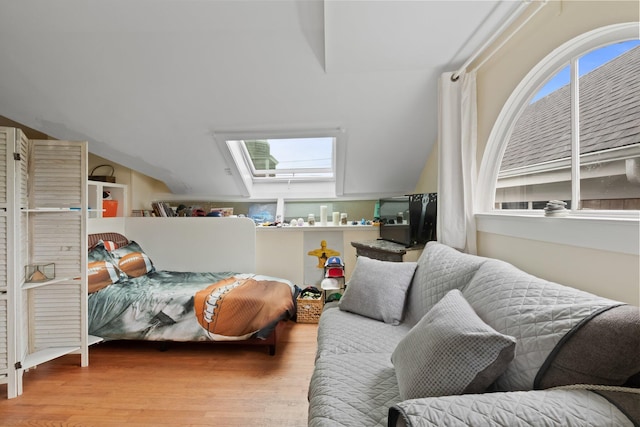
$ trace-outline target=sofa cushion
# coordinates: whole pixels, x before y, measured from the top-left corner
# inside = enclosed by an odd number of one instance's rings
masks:
[[[415,262],[397,262],[381,261],[361,256],[357,258],[356,264],[343,296],[340,300],[339,309],[379,320],[395,325],[401,322],[404,308],[407,290],[410,284],[417,265]]]
[[[578,325],[560,341],[537,375],[535,383],[535,388],[545,388],[573,384],[593,384],[617,386],[623,385],[632,377],[640,371],[640,308],[628,305],[622,305],[597,313]]]
[[[515,339],[497,332],[483,322],[477,315],[458,290],[452,290],[443,297],[409,332],[398,345],[392,355],[392,361],[395,368],[401,397],[405,400],[417,398],[470,393],[483,393],[505,369],[514,356]]]
[[[605,308],[620,305],[620,303],[572,288],[544,280],[528,274],[505,262],[490,259],[480,267],[470,282],[463,291],[464,296],[482,320],[499,332],[516,338],[516,355],[505,371],[496,382],[497,391],[531,390],[534,386],[534,379],[545,361],[562,338],[578,324],[593,314]]]
[[[347,354],[325,355],[318,359],[310,382],[308,398],[309,404],[308,427],[330,426],[374,426],[387,427],[388,408],[400,401],[396,377],[390,358],[390,353],[363,353],[361,354]]]
[[[326,304],[319,321],[317,336],[317,355],[326,354],[359,353],[382,353],[391,354],[399,342],[411,328],[403,324],[399,325],[393,325],[338,309],[336,302]]]
[[[418,262],[418,266],[408,292],[406,312],[404,321],[413,326],[448,292],[453,289],[462,290],[468,283],[481,265],[485,262],[486,258],[465,254],[448,246],[433,241],[428,242]]]

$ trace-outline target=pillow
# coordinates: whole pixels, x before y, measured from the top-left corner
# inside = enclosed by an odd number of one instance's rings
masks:
[[[118,248],[117,244],[113,241],[112,241],[106,240],[108,241],[103,241],[104,246],[109,252]]]
[[[102,241],[89,250],[87,258],[87,269],[88,293],[92,293],[104,288],[128,277],[115,265],[112,257],[105,247]]]
[[[96,245],[89,249],[88,253],[87,262],[100,261],[113,261],[113,260],[109,252],[105,247],[103,241],[99,241]]]
[[[133,278],[141,276],[156,271],[150,258],[146,255],[142,249],[135,241],[131,241],[127,245],[111,251],[109,253],[112,258],[116,261],[118,266],[128,277]]]
[[[94,293],[110,285],[118,282],[122,273],[113,263],[106,261],[94,261],[88,263],[87,279],[88,283],[88,293]]]
[[[376,260],[362,256],[358,256],[354,270],[339,304],[339,309],[383,321],[390,324],[398,325],[402,319],[406,294],[417,266],[417,262],[393,262]]]
[[[391,357],[396,373],[400,394],[403,400],[416,398],[484,392],[502,373],[513,358],[516,342],[515,338],[501,334],[483,322],[458,290],[452,290],[445,295],[408,333],[398,344]]]

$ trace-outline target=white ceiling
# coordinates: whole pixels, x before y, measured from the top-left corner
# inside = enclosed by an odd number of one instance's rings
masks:
[[[233,198],[242,193],[235,178],[224,172],[229,166],[214,139],[216,132],[342,127],[347,135],[344,198],[413,192],[437,135],[437,79],[441,72],[456,70],[520,4],[514,1],[288,0],[55,0],[0,0],[0,115],[59,139],[88,140],[90,152],[165,182],[174,193],[203,197]]]

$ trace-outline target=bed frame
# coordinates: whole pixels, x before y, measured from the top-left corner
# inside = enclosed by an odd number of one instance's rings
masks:
[[[155,217],[149,218],[128,217],[124,218],[94,219],[89,221],[88,248],[92,247],[100,240],[110,240],[121,246],[131,240],[140,244],[159,270],[205,272],[226,272],[255,273],[256,259],[256,238],[255,223],[249,218],[206,218],[181,217],[165,218]],[[275,355],[278,331],[282,329],[282,321],[265,340],[255,338],[241,341],[211,341],[217,344],[242,344],[267,346],[270,355]]]

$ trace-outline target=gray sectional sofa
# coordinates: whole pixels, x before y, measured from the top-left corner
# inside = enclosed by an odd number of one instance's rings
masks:
[[[640,313],[638,308],[534,277],[502,261],[464,254],[437,242],[429,242],[417,263],[390,263],[359,257],[344,296],[340,302],[326,305],[319,322],[317,355],[309,390],[309,426],[494,426],[640,425]]]

